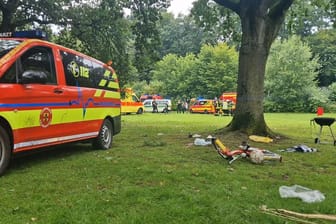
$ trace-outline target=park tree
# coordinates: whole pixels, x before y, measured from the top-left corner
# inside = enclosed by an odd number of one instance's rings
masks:
[[[22,28],[28,25],[31,26],[35,23],[39,25],[54,24],[66,24],[64,17],[65,8],[69,8],[70,0],[7,0],[1,0],[0,3],[1,20],[0,21],[0,32],[11,32],[18,28]]]
[[[128,0],[126,6],[131,10],[131,14],[130,18],[132,21],[131,28],[134,35],[134,65],[137,69],[139,73],[140,80],[149,83],[151,79],[150,72],[153,68],[153,64],[160,59],[158,50],[161,44],[161,42],[158,27],[158,23],[161,19],[161,12],[167,9],[169,5],[170,1],[164,0]]]
[[[331,0],[313,0],[311,1],[295,1],[291,7],[288,11],[285,21],[281,29],[280,28],[279,36],[283,38],[288,38],[292,35],[297,35],[303,37],[308,37],[313,34],[320,31],[330,29],[336,25],[335,21],[336,19],[336,5],[335,1]]]
[[[161,83],[161,85],[157,87],[156,91],[163,95],[172,97],[177,98],[181,97],[186,94],[192,94],[192,87],[189,86],[187,80],[186,82],[187,77],[194,73],[195,73],[196,67],[195,65],[197,60],[196,56],[193,54],[189,54],[183,57],[175,54],[169,54],[165,56],[164,55],[163,59],[156,63],[152,72],[153,79],[150,83],[157,81]]]
[[[209,43],[216,44],[217,40],[216,36],[211,33],[199,28],[195,22],[193,21],[191,17],[187,16],[180,15],[176,18],[170,13],[162,13],[162,19],[159,23],[159,31],[161,39],[160,58],[162,58],[168,54],[175,54],[180,56],[184,56],[191,53],[198,54],[201,48],[204,43]]]
[[[272,46],[266,68],[265,87],[265,110],[272,112],[314,112],[319,104],[319,106],[327,102],[327,97],[320,93],[321,92],[317,85],[316,77],[318,73],[317,72],[320,66],[318,62],[318,58],[313,56],[311,49],[307,44],[300,40],[299,36],[293,36],[286,40],[276,40]]]
[[[322,87],[326,87],[330,85],[336,81],[336,56],[335,58],[336,52],[336,29],[328,29],[317,32],[312,35],[308,36],[306,39],[308,43],[312,50],[314,56],[316,56],[319,58],[319,62],[321,66],[319,70],[318,81],[318,85]]]
[[[238,56],[237,52],[234,48],[230,47],[225,43],[220,43],[214,46],[210,45],[203,45],[200,52],[197,56],[197,60],[195,65],[194,72],[190,73],[185,76],[185,81],[190,88],[189,92],[193,94],[193,96],[201,96],[212,99],[220,96],[222,92],[235,91],[237,84],[238,60]]]
[[[212,36],[216,37],[216,41],[222,41],[227,43],[232,46],[240,44],[241,38],[241,34],[240,21],[238,15],[228,8],[222,7],[212,1],[206,0],[196,0],[193,4],[191,11],[191,16],[197,25],[201,29],[205,32],[212,34]],[[211,43],[210,41],[206,43]]]
[[[238,83],[237,90],[237,103],[235,113],[231,123],[229,124],[228,129],[232,131],[239,131],[251,134],[267,135],[271,132],[267,126],[264,117],[263,103],[264,97],[264,86],[265,68],[271,45],[274,40],[277,36],[279,30],[285,18],[286,13],[294,1],[292,0],[214,0],[218,4],[228,8],[237,13],[241,21],[242,38],[239,53]]]
[[[237,77],[238,54],[236,50],[223,43],[221,43],[214,46],[210,45],[203,45],[199,54],[188,54],[184,57],[173,54],[169,54],[156,64],[152,73],[153,75],[153,81],[158,81],[163,85],[157,89],[161,94],[177,98],[191,98],[201,96],[209,98],[219,97],[223,91],[232,91],[236,89]]]

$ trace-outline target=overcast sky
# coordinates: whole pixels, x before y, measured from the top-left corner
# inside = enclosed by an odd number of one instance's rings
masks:
[[[172,0],[171,5],[168,9],[168,12],[171,12],[176,16],[180,13],[185,15],[189,13],[189,12],[192,7],[192,2],[196,1],[194,0]]]

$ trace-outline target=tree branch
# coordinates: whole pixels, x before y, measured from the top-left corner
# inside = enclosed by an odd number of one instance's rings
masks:
[[[238,3],[233,2],[235,1],[227,0],[214,0],[216,3],[230,9],[239,15],[240,13],[239,2],[241,1],[238,1]]]
[[[268,11],[269,16],[275,18],[283,16],[283,13],[287,11],[292,4],[294,0],[281,0],[274,3],[269,9],[269,13]]]

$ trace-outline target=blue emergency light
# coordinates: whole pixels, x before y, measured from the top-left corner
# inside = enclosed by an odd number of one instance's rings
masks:
[[[42,39],[46,40],[47,39],[47,35],[45,31],[39,30],[29,30],[25,31],[20,31],[10,32],[0,33],[0,37],[4,37],[21,38],[33,38]]]

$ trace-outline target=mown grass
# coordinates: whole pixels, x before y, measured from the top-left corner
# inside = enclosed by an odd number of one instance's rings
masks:
[[[299,144],[303,144],[318,148],[318,153],[281,153],[284,159],[283,163],[256,165],[244,160],[239,160],[230,165],[218,155],[211,146],[194,146],[189,134],[201,134],[204,138],[209,134],[217,134],[225,144],[232,148],[238,147],[243,136],[230,136],[225,139],[216,131],[229,123],[232,117],[218,117],[211,115],[185,114],[147,114],[140,115],[122,116],[122,133],[115,137],[113,148],[106,151],[92,150],[90,144],[71,144],[57,147],[41,152],[14,158],[6,174],[0,178],[0,223],[22,224],[31,223],[79,223],[83,224],[104,223],[295,223],[288,220],[260,212],[260,206],[265,205],[270,208],[281,208],[303,213],[336,214],[335,174],[336,170],[336,148],[328,129],[324,127],[322,135],[322,144],[317,145],[313,142],[319,127],[310,126],[310,120],[315,114],[265,114],[266,120],[271,129],[282,137],[269,144],[249,142],[252,146],[261,147],[275,151]],[[298,199],[281,199],[278,190],[281,185],[289,186],[297,184],[321,191],[327,197],[323,202],[307,204]],[[320,220],[316,223],[331,223]],[[333,113],[324,116],[335,116]]]

